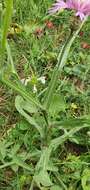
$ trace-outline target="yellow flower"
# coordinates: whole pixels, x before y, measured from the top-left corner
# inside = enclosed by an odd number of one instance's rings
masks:
[[[16,23],[12,23],[10,29],[9,28],[9,33],[7,34],[11,35],[18,34],[22,32],[23,30],[23,28],[19,25]]]
[[[75,110],[76,109],[78,108],[76,104],[74,103],[72,103],[71,106],[71,108]]]

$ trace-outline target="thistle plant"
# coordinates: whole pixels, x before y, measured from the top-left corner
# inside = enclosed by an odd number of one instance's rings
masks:
[[[53,172],[53,173],[58,172],[58,168],[55,168],[54,165],[53,161],[51,159],[52,154],[55,150],[56,152],[57,147],[61,145],[68,139],[72,138],[74,134],[78,132],[80,130],[85,127],[89,127],[88,122],[83,118],[77,119],[77,120],[79,124],[78,127],[75,119],[74,121],[71,120],[70,126],[65,128],[63,121],[61,124],[55,119],[52,120],[52,115],[51,113],[53,108],[52,104],[56,97],[58,100],[57,104],[59,103],[59,99],[60,97],[56,92],[56,87],[58,78],[60,75],[66,63],[70,50],[71,47],[84,24],[87,20],[88,16],[90,13],[90,0],[84,1],[86,0],[68,0],[64,1],[62,0],[58,0],[49,11],[50,15],[62,9],[66,9],[75,10],[76,12],[76,16],[80,17],[79,23],[76,31],[71,32],[65,43],[59,53],[57,60],[57,64],[56,64],[50,81],[46,91],[45,92],[41,100],[40,101],[38,97],[33,96],[32,92],[27,92],[26,88],[25,87],[22,83],[20,79],[14,66],[12,55],[9,43],[7,41],[7,34],[9,26],[11,21],[13,6],[13,0],[7,0],[6,3],[6,9],[2,23],[1,43],[0,58],[0,81],[4,84],[13,89],[13,91],[16,91],[18,95],[16,96],[15,103],[16,108],[19,113],[30,123],[30,127],[34,127],[39,132],[41,145],[40,146],[41,148],[39,158],[37,161],[37,163],[33,172],[33,179],[29,190],[33,190],[34,181],[41,190],[43,185],[43,187],[54,187],[54,183],[51,180],[48,171]],[[56,128],[59,130],[57,131],[62,130],[62,134],[58,137],[53,139],[52,136],[52,131]],[[4,59],[5,51],[7,51],[7,55],[9,60],[9,64],[4,65]],[[10,165],[6,163],[5,165],[1,165],[0,167],[2,168],[7,166]],[[67,189],[67,187],[62,182],[63,189]],[[74,123],[73,127],[74,128],[70,129],[73,121]],[[15,160],[11,163],[15,164]],[[82,126],[82,121],[85,125]],[[43,121],[42,123],[40,119],[44,120]],[[68,123],[67,119],[66,122]]]
[[[82,21],[85,17],[86,16],[88,15],[89,17],[90,13],[90,0],[85,1],[87,0],[65,0],[67,1],[61,0],[57,0],[57,1],[49,11],[50,13],[54,13],[61,10],[62,9],[66,9],[75,10],[76,12],[76,16],[79,16]]]

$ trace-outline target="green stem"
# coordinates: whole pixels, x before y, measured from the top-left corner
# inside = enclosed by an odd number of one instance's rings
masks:
[[[31,185],[29,190],[33,190],[34,184],[34,180],[32,180]]]
[[[66,186],[61,179],[59,173],[57,172],[53,172],[55,176],[59,182],[61,186],[62,186],[64,190],[68,190]]]
[[[49,109],[49,108],[52,98],[53,95],[55,90],[58,78],[58,74],[59,76],[63,68],[64,67],[67,60],[70,49],[73,43],[76,38],[82,27],[86,21],[88,17],[86,16],[85,18],[81,23],[79,27],[75,33],[74,32],[73,36],[70,36],[65,44],[62,48],[60,52],[58,57],[58,61],[56,66],[53,72],[52,77],[50,82],[46,93],[44,99],[44,106],[46,110]]]
[[[2,169],[6,167],[8,167],[15,164],[12,160],[11,162],[6,163],[2,165],[0,165],[0,169]]]
[[[6,46],[7,52],[9,61],[11,66],[11,70],[13,74],[14,73],[19,77],[17,72],[16,71],[13,60],[10,47],[7,41]]]
[[[7,0],[6,3],[6,9],[5,13],[4,18],[2,29],[1,42],[1,53],[0,57],[1,63],[1,68],[3,66],[4,62],[3,63],[5,49],[6,47],[6,41],[8,30],[10,23],[12,14],[13,6],[13,0]]]

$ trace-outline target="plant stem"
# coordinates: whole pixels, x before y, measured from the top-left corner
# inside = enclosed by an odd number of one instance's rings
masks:
[[[64,67],[67,60],[70,49],[73,43],[76,38],[82,27],[86,21],[88,17],[87,15],[85,18],[81,23],[79,27],[75,33],[74,33],[72,37],[70,34],[70,36],[63,47],[62,48],[60,52],[58,57],[58,61],[56,66],[53,72],[52,77],[50,82],[46,93],[44,99],[44,106],[46,110],[49,109],[50,104],[52,99],[52,97],[54,93],[58,79],[58,76],[61,72],[63,68]]]
[[[0,67],[3,67],[4,61],[4,54],[6,46],[6,41],[8,30],[11,20],[12,13],[13,7],[13,0],[7,0],[6,3],[6,9],[5,13],[4,18],[2,29],[1,42],[1,53],[0,58],[1,66]]]
[[[66,186],[61,179],[58,172],[53,172],[55,176],[63,188],[65,190],[67,190],[67,187]]]
[[[6,167],[8,167],[14,164],[16,164],[12,161],[7,163],[6,163],[2,165],[0,165],[0,169],[2,169]]]
[[[31,184],[31,185],[29,190],[33,190],[34,182],[33,178]]]

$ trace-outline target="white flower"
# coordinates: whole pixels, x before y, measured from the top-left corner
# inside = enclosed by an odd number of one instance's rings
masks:
[[[23,83],[26,87],[27,85],[27,83],[31,81],[31,78],[29,76],[27,79],[23,78],[22,80],[21,78],[22,85]]]
[[[43,76],[39,78],[38,77],[38,81],[39,81],[43,84],[45,84],[45,77]]]
[[[37,89],[35,84],[33,88],[33,93],[37,93]]]

